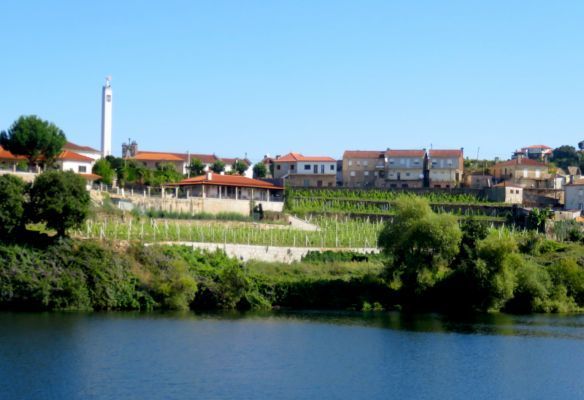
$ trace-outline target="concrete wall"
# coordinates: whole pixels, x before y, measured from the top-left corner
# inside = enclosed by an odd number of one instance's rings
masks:
[[[299,260],[310,251],[323,251],[327,250],[338,251],[350,251],[358,253],[378,253],[380,249],[374,248],[354,248],[338,249],[318,248],[296,247],[285,247],[265,246],[251,245],[189,242],[162,242],[161,244],[165,244],[182,245],[195,248],[212,251],[219,250],[224,251],[228,256],[237,258],[242,261],[257,260],[262,261],[291,263]]]

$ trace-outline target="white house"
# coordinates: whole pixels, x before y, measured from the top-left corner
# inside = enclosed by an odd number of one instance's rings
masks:
[[[565,193],[565,210],[577,210],[584,211],[584,180],[579,180],[574,183],[565,185],[564,187]]]

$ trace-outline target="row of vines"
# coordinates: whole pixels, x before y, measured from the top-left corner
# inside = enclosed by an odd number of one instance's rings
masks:
[[[170,241],[182,241],[257,245],[268,246],[334,248],[367,248],[376,247],[378,233],[382,227],[382,222],[337,219],[317,218],[310,221],[320,227],[319,231],[305,231],[294,229],[290,227],[283,229],[268,229],[258,224],[221,224],[196,222],[192,223],[156,219],[124,222],[119,220],[87,221],[84,229],[80,230],[78,234],[84,237],[105,240],[138,240],[147,242]]]

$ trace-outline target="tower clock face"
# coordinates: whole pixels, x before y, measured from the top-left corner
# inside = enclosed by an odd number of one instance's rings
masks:
[[[106,100],[107,102],[111,102],[111,95],[107,94],[109,95],[106,95]]]

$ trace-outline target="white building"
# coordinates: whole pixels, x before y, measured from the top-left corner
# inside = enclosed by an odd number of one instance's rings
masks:
[[[565,210],[577,210],[584,211],[584,180],[580,180],[572,184],[564,185],[565,195]]]

